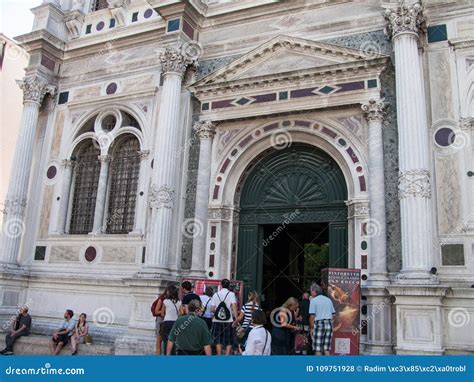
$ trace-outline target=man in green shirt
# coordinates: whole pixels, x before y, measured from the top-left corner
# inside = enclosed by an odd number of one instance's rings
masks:
[[[198,316],[198,314],[201,309],[201,300],[191,300],[188,305],[189,314],[179,317],[174,324],[169,335],[167,346],[167,355],[172,355],[173,346],[176,345],[176,355],[203,355],[204,353],[207,355],[212,355],[211,346],[213,342],[212,336],[205,321]]]

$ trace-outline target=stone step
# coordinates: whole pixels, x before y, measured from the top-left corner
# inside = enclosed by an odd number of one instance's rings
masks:
[[[15,355],[49,355],[49,344],[51,340],[51,336],[33,334],[29,334],[31,335],[20,337],[16,342],[14,346],[14,351]],[[114,345],[110,343],[99,342],[95,342],[91,344],[79,344],[77,350],[78,350],[77,355],[114,355]],[[61,350],[60,355],[71,355],[70,343],[66,347]],[[5,342],[5,332],[0,335],[0,346],[3,350]]]

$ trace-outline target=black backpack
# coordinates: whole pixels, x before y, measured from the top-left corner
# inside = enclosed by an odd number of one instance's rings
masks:
[[[231,313],[226,304],[225,305],[225,301],[227,297],[230,292],[228,292],[225,297],[224,300],[221,300],[214,313],[214,318],[219,321],[226,321],[230,319],[231,317]],[[220,299],[219,295],[217,293],[217,297]]]

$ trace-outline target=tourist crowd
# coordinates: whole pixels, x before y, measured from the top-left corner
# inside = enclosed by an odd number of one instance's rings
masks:
[[[195,295],[191,281],[184,281],[181,285],[181,299],[178,286],[170,285],[154,301],[151,308],[152,313],[156,320],[156,355],[210,355],[214,354],[271,355],[309,354],[324,355],[330,354],[332,333],[332,319],[335,312],[332,301],[323,294],[320,286],[313,282],[309,292],[304,293],[300,301],[293,297],[288,298],[282,306],[273,310],[271,318],[271,330],[267,329],[267,314],[261,309],[258,292],[252,291],[248,292],[247,301],[239,307],[236,296],[228,279],[222,279],[219,291],[214,291],[212,287],[207,287],[202,296]],[[74,312],[69,309],[64,312],[64,320],[58,329],[54,332],[49,345],[51,355],[56,355],[69,344],[72,356],[77,354],[77,344],[86,342],[89,335],[89,327],[86,313],[81,313],[77,322],[74,318]],[[6,346],[0,353],[4,355],[12,355],[14,342],[22,336],[30,335],[32,320],[27,307],[22,307],[5,338]]]

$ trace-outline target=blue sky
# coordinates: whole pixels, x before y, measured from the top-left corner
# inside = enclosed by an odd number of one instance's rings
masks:
[[[30,11],[30,9],[41,4],[42,0],[0,0],[0,32],[11,38],[31,31],[33,22],[33,15]]]

